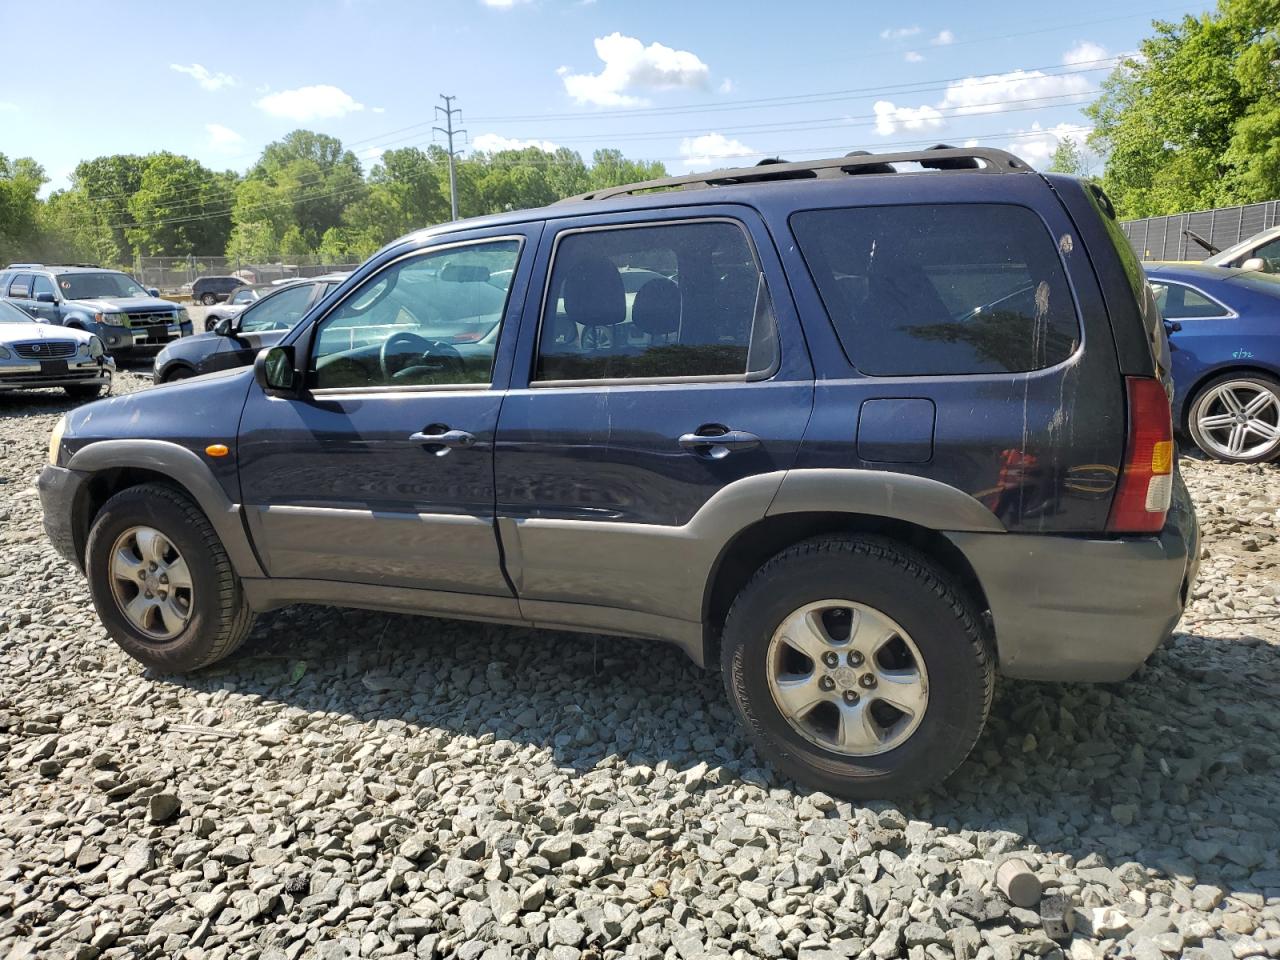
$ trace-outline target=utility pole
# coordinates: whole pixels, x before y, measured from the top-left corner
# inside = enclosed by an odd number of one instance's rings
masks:
[[[466,134],[466,129],[455,129],[453,124],[455,113],[460,117],[461,109],[451,106],[457,96],[448,96],[441,94],[440,98],[446,103],[443,107],[437,105],[435,109],[437,117],[444,115],[446,127],[434,126],[433,130],[443,134],[447,137],[451,209],[451,219],[456,221],[458,217],[458,208],[455,166],[456,153],[454,147],[454,134]]]

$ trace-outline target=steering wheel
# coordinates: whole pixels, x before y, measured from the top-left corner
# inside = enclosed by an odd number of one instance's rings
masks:
[[[401,372],[411,366],[426,366],[429,370],[461,374],[465,368],[465,361],[456,348],[443,341],[433,340],[405,331],[398,331],[386,339],[380,348],[379,363],[385,381],[391,381]],[[414,354],[422,360],[421,365],[412,361]]]

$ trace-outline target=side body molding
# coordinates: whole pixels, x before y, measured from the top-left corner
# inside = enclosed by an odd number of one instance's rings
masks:
[[[229,499],[207,465],[191,450],[174,442],[146,439],[95,441],[77,451],[66,465],[70,469],[88,474],[118,468],[144,469],[167,476],[185,489],[208,517],[240,577],[260,577],[264,575],[242,523],[240,506]]]

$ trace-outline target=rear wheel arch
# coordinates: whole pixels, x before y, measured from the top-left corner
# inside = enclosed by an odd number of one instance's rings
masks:
[[[961,550],[948,538],[936,530],[900,519],[866,514],[813,511],[769,515],[738,532],[721,550],[712,567],[704,589],[703,610],[705,663],[719,663],[719,647],[725,619],[735,598],[761,567],[776,555],[798,543],[822,536],[864,534],[890,540],[923,554],[944,571],[971,600],[978,611],[988,610],[989,604],[976,572]]]

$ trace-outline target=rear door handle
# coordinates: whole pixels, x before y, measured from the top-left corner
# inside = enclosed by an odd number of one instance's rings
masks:
[[[721,428],[720,432],[712,433],[695,432],[685,434],[679,437],[678,442],[681,447],[703,456],[718,459],[734,451],[753,448],[759,446],[761,442],[759,437],[746,431],[730,430]],[[712,426],[705,426],[699,430],[711,430]]]
[[[431,433],[421,432],[415,432],[408,438],[412,441],[430,446],[434,446],[442,448],[435,453],[442,454],[453,448],[464,448],[473,446],[477,438],[472,434],[462,430],[449,429],[444,431]]]

